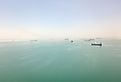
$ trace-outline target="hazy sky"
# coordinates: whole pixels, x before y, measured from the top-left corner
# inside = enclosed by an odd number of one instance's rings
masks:
[[[104,37],[121,38],[121,0],[0,0],[0,39],[33,39],[37,38],[41,39],[50,38],[63,38],[70,37],[75,38],[94,37]]]

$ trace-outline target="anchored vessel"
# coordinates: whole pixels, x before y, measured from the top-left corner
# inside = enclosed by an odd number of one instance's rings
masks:
[[[70,42],[73,43],[75,41],[71,40]]]
[[[91,43],[92,46],[102,46],[102,43]]]

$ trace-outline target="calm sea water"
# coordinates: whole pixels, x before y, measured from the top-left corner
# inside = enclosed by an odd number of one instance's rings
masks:
[[[67,42],[69,41],[53,42],[16,42],[0,43],[0,82],[121,82],[121,40],[102,40],[103,44],[103,47],[98,47],[90,46],[90,42],[80,41],[76,41],[73,43]]]

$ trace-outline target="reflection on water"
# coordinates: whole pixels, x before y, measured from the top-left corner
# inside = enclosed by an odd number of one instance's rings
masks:
[[[103,40],[103,47],[98,47],[90,46],[90,43],[88,42],[81,41],[77,41],[72,44],[73,43],[63,42],[38,42],[34,43],[28,42],[20,42],[4,43],[0,43],[0,82],[121,82],[121,49],[121,41],[119,40]]]

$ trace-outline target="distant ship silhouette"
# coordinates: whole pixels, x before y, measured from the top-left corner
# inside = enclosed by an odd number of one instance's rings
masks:
[[[91,43],[92,46],[102,46],[102,43]]]

